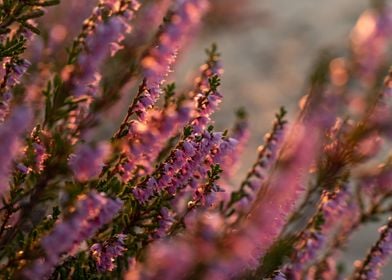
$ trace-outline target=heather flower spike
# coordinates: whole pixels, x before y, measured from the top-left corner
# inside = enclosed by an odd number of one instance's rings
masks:
[[[325,192],[321,197],[321,201],[317,212],[306,229],[301,234],[295,246],[295,250],[294,255],[291,259],[290,263],[286,265],[282,272],[291,279],[301,279],[303,272],[307,270],[311,263],[315,261],[326,245],[326,244],[333,233],[337,220],[348,211],[348,202],[350,195],[345,186],[341,186],[332,192]]]
[[[124,243],[126,239],[126,235],[122,234],[118,234],[111,240],[106,240],[103,244],[97,243],[93,244],[90,248],[91,255],[96,262],[98,270],[102,272],[109,271],[113,271],[116,266],[114,262],[117,257],[123,255],[124,251],[126,251],[125,245]]]
[[[12,162],[17,155],[21,154],[22,135],[28,127],[31,115],[31,111],[25,107],[17,107],[12,113],[6,120],[4,123],[0,124],[0,152],[2,165],[1,163],[0,168],[0,196],[5,195],[8,188],[11,172]]]
[[[118,200],[113,200],[106,197],[102,194],[93,191],[85,195],[83,195],[78,198],[74,212],[70,214],[69,218],[58,222],[55,226],[51,233],[42,239],[41,246],[45,253],[45,256],[35,261],[32,266],[24,271],[24,276],[28,279],[34,279],[48,277],[53,271],[55,266],[60,262],[62,253],[71,254],[75,253],[78,248],[80,243],[93,236],[94,233],[107,223],[111,221],[121,207],[122,202]]]
[[[232,207],[238,208],[239,213],[241,212],[240,208],[244,207],[249,209],[255,197],[264,183],[266,182],[268,172],[275,162],[284,136],[287,121],[284,118],[286,114],[286,110],[282,107],[276,117],[271,132],[265,135],[265,145],[258,147],[258,157],[251,169],[247,174],[245,180],[242,182],[239,190],[232,193],[230,199],[227,204],[226,211],[228,215],[233,213]]]
[[[392,252],[392,220],[390,217],[388,224],[387,224],[379,229],[380,237],[376,243],[370,250],[367,256],[363,261],[359,261],[355,263],[356,268],[353,275],[352,279],[356,280],[369,279],[379,279],[382,275],[380,270],[387,262],[391,256]]]
[[[169,19],[167,21],[162,27],[157,39],[157,46],[150,49],[147,55],[143,58],[141,62],[143,74],[147,81],[147,87],[149,90],[149,94],[145,97],[150,99],[152,104],[154,104],[162,93],[161,87],[169,73],[177,55],[188,41],[200,22],[208,7],[208,0],[176,0],[175,3],[173,12],[169,15]],[[143,103],[139,103],[139,106],[146,107]]]

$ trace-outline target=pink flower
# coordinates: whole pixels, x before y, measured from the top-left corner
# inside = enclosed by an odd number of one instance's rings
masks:
[[[0,196],[4,195],[4,194],[8,189],[9,182],[8,182],[11,171],[11,166],[12,162],[15,158],[21,151],[20,149],[21,145],[21,137],[23,133],[27,129],[30,122],[31,112],[28,108],[24,107],[16,107],[10,116],[6,119],[4,123],[0,123],[0,159],[1,163],[0,166]]]
[[[68,254],[74,252],[79,246],[81,242],[93,236],[94,233],[107,223],[110,222],[120,209],[122,205],[121,200],[113,200],[108,198],[103,194],[98,194],[95,190],[87,194],[79,197],[76,203],[75,210],[67,219],[58,221],[51,233],[42,239],[41,245],[45,253],[45,257],[35,261],[31,267],[26,268],[23,272],[24,276],[28,279],[41,279],[48,276],[53,270],[60,260],[61,254]]]
[[[90,248],[90,252],[92,256],[96,263],[98,271],[102,272],[109,271],[113,271],[116,267],[115,261],[117,257],[121,256],[127,250],[124,243],[126,238],[127,238],[125,234],[118,234],[114,236],[114,238],[106,241],[102,244],[98,243],[93,244]]]
[[[388,224],[384,226],[379,229],[380,234],[380,238],[372,248],[366,257],[362,262],[355,262],[356,268],[353,279],[365,279],[374,280],[378,279],[382,276],[381,272],[381,268],[385,265],[392,254],[392,220],[390,217]]]
[[[182,49],[200,22],[203,15],[206,11],[208,6],[208,1],[204,0],[177,0],[174,12],[169,21],[163,27],[162,31],[159,35],[158,40],[158,45],[150,49],[148,53],[141,62],[143,74],[147,81],[147,87],[149,90],[149,94],[154,103],[157,101],[162,92],[161,87],[169,73],[171,67],[175,60],[178,51]]]
[[[77,146],[75,153],[71,155],[69,160],[69,164],[74,174],[75,178],[79,181],[86,181],[97,177],[100,173],[105,161],[110,153],[109,146],[103,142],[95,146],[85,144]]]

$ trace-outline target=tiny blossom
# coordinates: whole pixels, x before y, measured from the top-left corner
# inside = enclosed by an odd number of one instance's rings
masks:
[[[199,93],[195,96],[195,101],[197,105],[197,110],[196,115],[191,124],[194,132],[197,133],[201,133],[207,126],[211,121],[211,114],[215,111],[222,100],[222,95],[218,91],[209,89],[207,92],[203,92]]]
[[[75,178],[79,181],[86,181],[92,179],[96,177],[100,174],[101,170],[104,165],[104,162],[107,158],[110,152],[109,147],[107,144],[103,142],[95,146],[85,144],[77,146],[75,153],[71,155],[69,160],[69,164],[74,174]]]
[[[96,263],[97,267],[100,272],[113,271],[116,267],[114,262],[116,258],[122,255],[127,250],[124,243],[127,235],[121,234],[116,234],[112,240],[105,241],[103,244],[97,243],[93,244],[90,248],[90,252],[92,256]]]
[[[80,196],[76,203],[75,211],[67,219],[58,221],[53,230],[45,237],[41,240],[41,245],[45,253],[45,257],[37,260],[29,267],[24,270],[24,276],[28,279],[41,279],[48,276],[59,262],[62,254],[66,254],[76,250],[81,242],[89,238],[106,223],[110,222],[120,209],[122,205],[121,200],[113,200],[106,197],[102,194],[93,191],[85,195]]]
[[[384,226],[379,229],[380,237],[376,244],[372,247],[365,260],[361,262],[357,261],[355,264],[356,268],[353,279],[356,280],[374,280],[378,279],[382,276],[381,272],[381,268],[385,265],[392,254],[392,220],[390,217],[388,224]]]
[[[216,56],[214,56],[210,58],[209,59],[206,63],[201,66],[200,67],[200,74],[196,79],[195,77],[194,85],[194,89],[190,92],[190,97],[193,98],[199,93],[208,91],[209,87],[210,87],[209,83],[209,79],[214,76],[222,76],[223,72],[223,67],[218,54],[212,54]],[[213,48],[215,47],[214,45]]]

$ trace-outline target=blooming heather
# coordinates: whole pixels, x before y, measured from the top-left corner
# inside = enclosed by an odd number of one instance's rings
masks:
[[[0,123],[4,121],[9,112],[10,108],[10,103],[12,99],[12,90],[14,86],[20,83],[22,77],[27,70],[30,65],[28,61],[24,59],[20,59],[14,60],[15,59],[6,59],[2,61],[1,60],[0,71],[0,88]]]
[[[44,169],[44,164],[45,160],[50,156],[46,153],[46,149],[43,144],[38,142],[34,142],[33,145],[34,152],[35,156],[34,162],[35,164],[34,166],[37,171],[40,172]]]
[[[99,175],[104,164],[105,159],[107,159],[110,152],[109,147],[106,143],[102,142],[95,146],[84,144],[77,147],[75,153],[70,156],[69,160],[69,164],[73,172],[74,176],[77,180],[82,182],[93,179]]]
[[[119,43],[124,39],[124,35],[131,30],[130,23],[133,17],[133,11],[127,11],[120,16],[111,16],[108,21],[98,24],[89,36],[85,39],[86,51],[81,54],[78,59],[78,66],[72,80],[74,89],[73,94],[78,97],[86,95],[95,97],[97,94],[97,90],[101,77],[99,71],[104,59],[115,54],[120,48]]]
[[[251,169],[247,174],[245,180],[242,182],[239,190],[234,192],[228,202],[226,212],[230,212],[233,206],[239,215],[242,211],[248,211],[262,186],[266,181],[268,172],[270,171],[276,160],[283,140],[286,129],[286,122],[284,118],[286,112],[282,109],[276,116],[271,132],[266,134],[264,138],[265,142],[264,144],[258,148],[258,157]]]
[[[237,188],[237,164],[249,136],[248,121],[240,110],[233,131],[217,132],[212,116],[223,100],[220,85],[223,71],[220,55],[215,44],[206,51],[207,59],[191,84],[178,87],[182,82],[166,81],[176,62],[195,33],[210,5],[209,0],[147,0],[141,7],[137,0],[99,0],[82,7],[79,0],[69,0],[56,11],[61,13],[35,24],[35,20],[43,15],[47,6],[58,4],[61,0],[0,1],[0,279],[154,279],[161,280],[184,279],[295,279],[340,279],[345,276],[337,264],[343,248],[356,229],[392,211],[391,158],[375,169],[373,163],[391,147],[392,129],[391,113],[392,71],[382,80],[389,54],[388,41],[392,33],[391,7],[382,1],[373,1],[373,8],[362,15],[351,34],[351,46],[336,59],[329,52],[320,56],[308,80],[306,96],[300,102],[300,113],[289,132],[286,123],[286,110],[282,107],[258,151],[256,161]],[[380,230],[381,236],[362,262],[357,262],[351,279],[376,279],[392,252],[392,220]],[[112,135],[104,116],[114,112],[123,91],[134,85],[134,80],[141,80],[136,96],[130,103],[124,118],[109,141],[94,139]],[[223,5],[211,1],[212,7],[229,16],[251,1],[222,1]],[[73,29],[75,24],[95,5],[91,13],[82,24],[79,33]],[[212,8],[208,19],[222,19]],[[79,34],[67,47],[71,34]],[[239,2],[226,10],[221,7]],[[38,41],[31,41],[33,34],[37,34]],[[34,129],[26,133],[31,121]]]
[[[290,263],[286,265],[282,272],[283,272],[291,279],[301,279],[302,274],[311,263],[315,261],[323,248],[333,233],[333,231],[336,226],[336,222],[348,209],[348,200],[351,195],[344,185],[333,192],[325,192],[322,196],[318,211],[314,217],[311,224],[302,234],[295,247],[294,257],[292,257]]]
[[[251,210],[250,216],[240,231],[234,232],[225,237],[229,246],[220,252],[223,256],[217,261],[212,263],[207,273],[206,280],[211,273],[218,279],[226,279],[240,273],[244,268],[255,269],[261,259],[279,235],[288,216],[292,211],[299,196],[303,191],[303,187],[304,173],[309,167],[316,151],[317,141],[316,131],[312,131],[314,137],[309,137],[312,127],[309,122],[306,126],[297,126],[289,137],[280,160],[280,164],[268,182],[268,187],[264,192],[259,194],[254,205]]]
[[[364,81],[371,82],[374,80],[375,75],[382,65],[387,53],[389,41],[392,35],[392,9],[389,5],[380,9],[370,9],[364,12],[359,19],[351,34],[352,47],[358,67],[358,71],[363,76]]]
[[[146,113],[145,122],[133,120],[128,124],[129,130],[124,148],[127,159],[125,163],[121,166],[123,181],[128,181],[132,177],[136,167],[143,167],[144,172],[149,173],[152,171],[153,165],[159,154],[166,144],[168,140],[181,130],[191,117],[192,111],[191,103],[183,103],[177,106],[170,106],[161,111],[162,110],[150,110]]]
[[[320,278],[324,280],[342,280],[343,278],[339,273],[337,269],[336,256],[328,256],[322,261],[309,269],[307,276],[310,279],[320,279]]]
[[[12,162],[15,158],[21,151],[19,150],[21,147],[21,138],[22,134],[27,129],[30,122],[31,112],[28,108],[24,107],[17,107],[5,121],[5,122],[0,124],[0,162],[1,160],[0,169],[0,196],[3,196],[8,189],[9,181],[9,176],[11,172],[11,166]]]
[[[210,169],[220,168],[216,171],[222,171],[221,166],[232,153],[234,153],[238,143],[235,139],[231,138],[222,137],[222,139],[205,159],[203,163],[196,168],[192,178],[190,179],[192,183],[189,185],[194,189],[193,194],[193,201],[200,201],[202,206],[206,207],[210,207],[219,200],[216,193],[220,193],[226,191],[220,187],[219,183],[215,182],[214,178],[211,178],[211,174],[215,171]],[[206,178],[207,176],[209,180],[206,184],[202,179],[198,184],[196,178]],[[216,180],[220,178],[221,177],[217,177]]]
[[[392,254],[392,220],[390,217],[388,224],[384,226],[379,229],[380,237],[376,244],[372,247],[365,260],[361,262],[356,262],[356,269],[354,273],[353,280],[375,280],[380,278],[382,274],[380,270],[386,263]]]
[[[45,254],[44,258],[38,259],[28,268],[24,272],[24,276],[29,279],[41,279],[50,275],[53,271],[55,266],[60,260],[62,255],[71,253],[78,249],[79,244],[89,238],[99,229],[113,218],[122,206],[121,200],[113,200],[92,190],[90,193],[80,196],[76,203],[75,209],[67,219],[62,220],[57,223],[52,231],[47,236],[42,239],[41,245]]]
[[[85,98],[84,102],[79,102],[77,108],[70,112],[67,126],[71,132],[75,132],[79,127],[82,119],[87,117],[90,111],[89,107],[93,100],[98,97],[102,66],[104,62],[108,57],[112,56],[123,47],[119,45],[125,37],[125,35],[131,31],[131,27],[130,23],[134,16],[134,14],[139,8],[140,4],[135,0],[127,2],[117,1],[104,1],[100,1],[100,5],[94,9],[92,15],[86,20],[84,29],[75,42],[70,56],[78,54],[76,64],[65,66],[62,72],[62,79],[70,84],[71,97],[77,98]],[[78,46],[83,45],[82,51]],[[76,142],[75,136],[71,141]]]
[[[93,244],[90,248],[90,252],[97,265],[97,269],[101,272],[109,271],[113,271],[116,267],[114,262],[118,256],[122,256],[125,250],[126,252],[126,248],[124,243],[127,235],[121,234],[116,234],[112,240],[108,240],[102,244],[98,243]]]
[[[220,165],[224,171],[223,175],[228,179],[234,175],[238,168],[239,163],[240,159],[239,158],[243,153],[250,137],[249,125],[246,115],[245,117],[245,112],[240,111],[240,112],[236,113],[240,115],[230,135],[230,137],[236,140],[237,144],[235,149],[226,160]]]
[[[173,150],[168,159],[159,166],[155,175],[146,179],[140,184],[133,189],[133,193],[140,203],[144,204],[149,199],[153,196],[154,193],[164,190],[174,195],[181,189],[187,186],[188,182],[194,175],[196,170],[202,163],[206,156],[210,153],[212,149],[222,141],[222,135],[218,133],[211,133],[206,131],[201,135],[200,139],[187,139],[179,144],[177,148]]]
[[[164,25],[157,39],[157,46],[150,49],[148,53],[141,62],[143,75],[147,81],[147,87],[149,90],[147,97],[150,101],[147,106],[154,104],[162,93],[161,87],[167,76],[178,52],[182,49],[185,43],[189,40],[189,36],[194,32],[200,22],[203,15],[206,11],[208,6],[208,0],[177,0],[175,3],[175,7],[168,23]],[[147,107],[139,101],[138,106],[141,107]]]
[[[195,97],[195,101],[197,104],[197,111],[195,116],[191,123],[193,131],[196,133],[201,133],[207,126],[211,121],[211,115],[215,112],[222,100],[222,96],[217,89],[220,84],[219,76],[215,75],[210,78],[209,82],[210,86],[206,91],[198,93]]]
[[[214,43],[211,48],[206,50],[208,57],[207,61],[202,65],[199,68],[200,73],[198,77],[195,78],[193,88],[189,95],[193,99],[198,93],[207,92],[210,87],[210,79],[214,76],[218,76],[218,77],[222,76],[223,72],[224,72],[221,60],[220,55],[217,51],[217,47]]]

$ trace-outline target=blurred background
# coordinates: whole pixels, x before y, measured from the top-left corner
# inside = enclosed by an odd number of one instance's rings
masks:
[[[298,112],[298,100],[305,94],[307,79],[314,63],[322,51],[326,49],[341,54],[347,50],[350,31],[361,13],[371,4],[369,0],[336,0],[322,1],[300,0],[214,0],[212,9],[206,20],[205,24],[181,58],[176,70],[176,75],[168,80],[175,80],[181,89],[191,82],[198,67],[205,59],[204,49],[210,46],[213,42],[217,44],[223,60],[224,72],[221,90],[224,100],[219,112],[215,114],[216,127],[221,130],[231,127],[234,120],[234,111],[240,107],[245,107],[249,114],[251,137],[242,159],[242,164],[234,183],[239,182],[256,157],[256,149],[262,142],[263,136],[268,130],[279,107],[284,106],[288,109],[290,119],[294,118]],[[44,33],[45,40],[39,44],[35,43],[35,48],[45,49],[48,45],[59,46],[57,52],[43,55],[49,57],[55,55],[59,62],[64,61],[65,53],[64,46],[69,44],[96,1],[66,0],[57,8],[57,12],[52,12],[43,20],[53,23],[51,29]],[[356,234],[343,258],[350,271],[355,258],[362,258],[368,249],[375,241],[380,223],[375,223]],[[112,118],[119,122],[121,116],[120,112],[126,110],[132,90],[125,90],[123,108],[114,112]],[[384,279],[392,279],[392,266],[384,272]],[[103,129],[103,134],[109,134],[116,128],[112,125]],[[159,22],[163,15],[159,14],[154,18]],[[154,1],[140,1],[148,4]],[[135,53],[141,51],[135,46]],[[136,33],[144,31],[135,29]],[[33,55],[38,52],[33,49]],[[72,24],[68,21],[72,17]],[[113,66],[122,69],[119,65]]]
[[[298,112],[298,100],[305,94],[307,79],[314,63],[322,50],[326,49],[338,53],[343,53],[348,47],[350,32],[361,13],[370,6],[370,1],[362,0],[337,0],[321,1],[299,0],[259,0],[237,1],[217,0],[218,6],[224,11],[232,7],[236,9],[231,16],[221,16],[221,24],[211,16],[210,23],[214,23],[215,28],[207,26],[201,36],[195,43],[183,61],[180,67],[186,69],[193,65],[197,65],[201,55],[201,48],[213,42],[217,43],[222,54],[225,71],[222,84],[224,99],[221,109],[216,115],[217,126],[221,128],[229,127],[234,118],[233,111],[236,107],[241,106],[245,107],[249,113],[251,136],[249,144],[243,156],[240,174],[244,174],[253,162],[257,146],[261,143],[263,135],[268,131],[278,106],[284,106],[288,109],[291,120]],[[352,270],[352,265],[355,260],[364,256],[370,246],[376,241],[378,234],[377,229],[386,220],[370,224],[355,234],[342,258],[348,271]],[[382,279],[392,279],[392,265],[387,265]],[[235,2],[246,3],[234,5]]]

